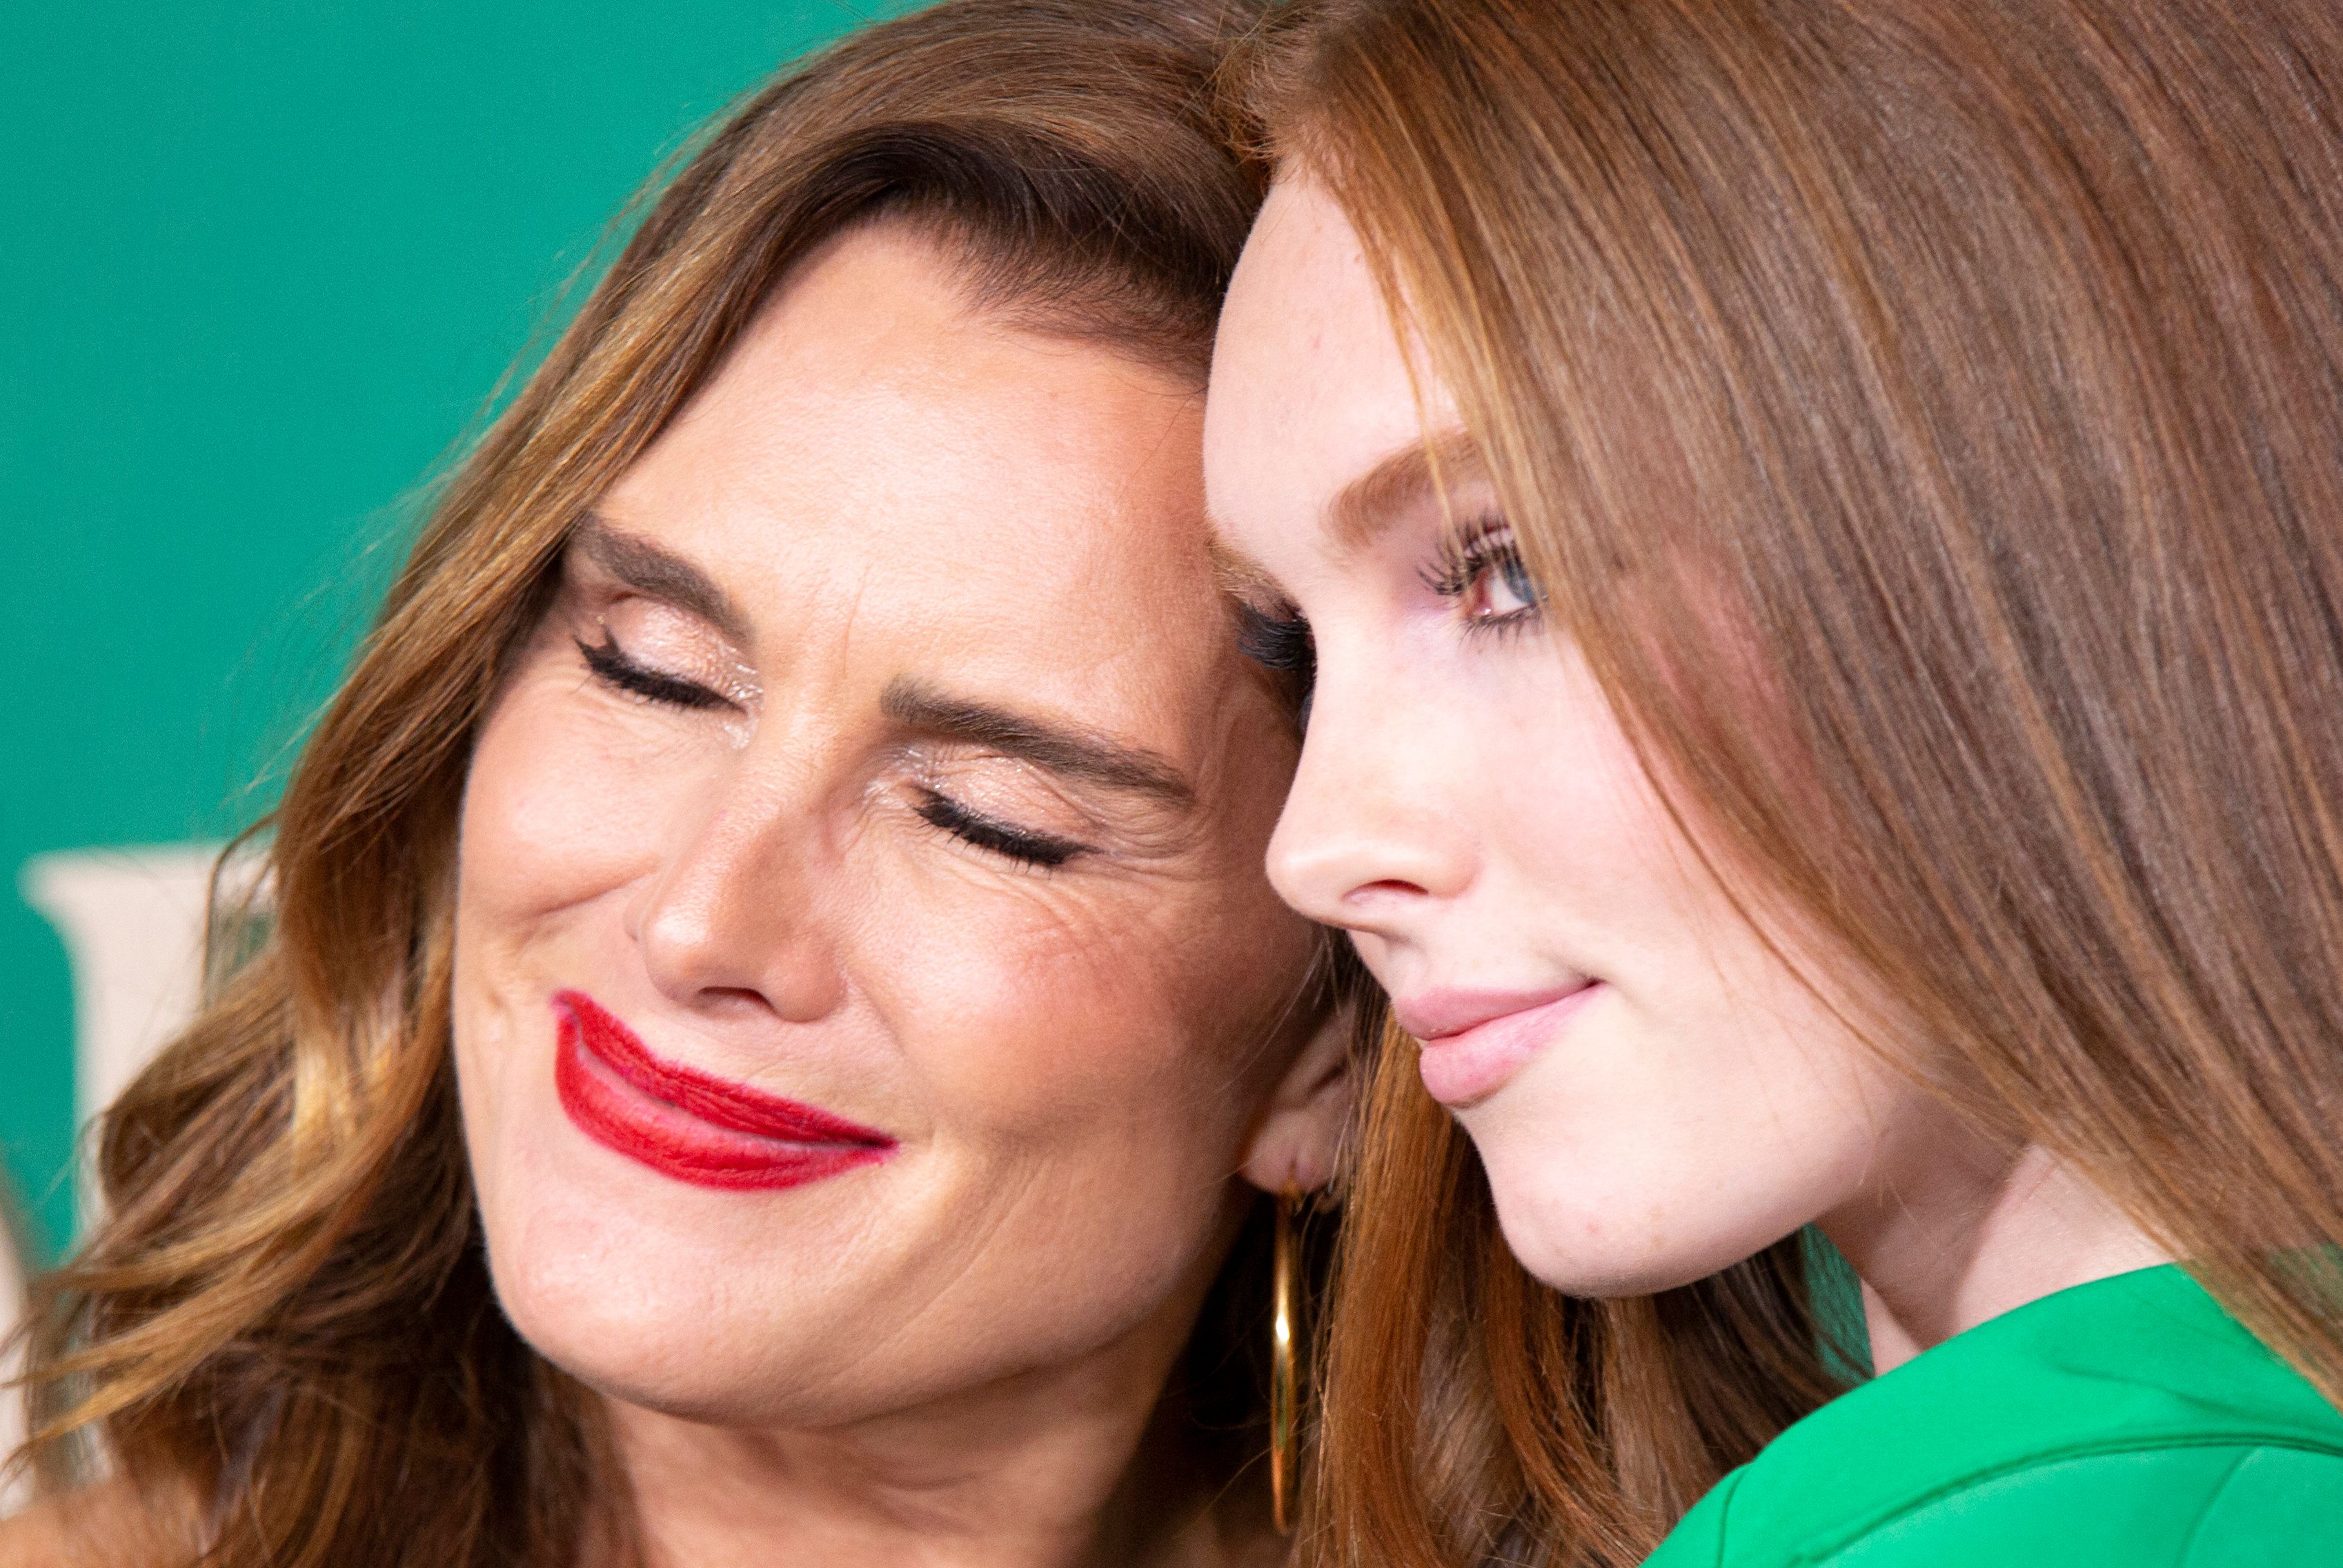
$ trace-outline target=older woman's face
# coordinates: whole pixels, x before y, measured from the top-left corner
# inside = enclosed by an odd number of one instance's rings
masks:
[[[1034,334],[965,307],[947,261],[916,236],[881,228],[838,240],[799,271],[705,392],[610,492],[569,552],[558,598],[480,734],[462,815],[455,1020],[464,1115],[498,1295],[522,1332],[554,1361],[618,1398],[711,1421],[830,1422],[884,1412],[1140,1338],[1176,1344],[1228,1232],[1242,1167],[1292,1061],[1312,930],[1278,902],[1259,869],[1296,750],[1274,697],[1234,653],[1209,563],[1199,490],[1200,398],[1106,349]]]

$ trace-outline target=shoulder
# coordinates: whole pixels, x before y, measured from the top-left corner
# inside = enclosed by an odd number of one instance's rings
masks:
[[[2333,1520],[2343,1515],[2343,1413],[2232,1320],[2181,1271],[2165,1267],[2077,1287],[1996,1319],[1842,1396],[1793,1426],[1700,1503],[1671,1535],[1648,1568],[1888,1568],[1889,1564],[2104,1563],[2114,1568],[2210,1568],[2250,1561],[2334,1561]]]
[[[73,1560],[70,1539],[56,1514],[55,1503],[37,1504],[0,1521],[0,1564],[9,1568],[35,1568],[52,1563],[63,1564]]]
[[[133,1488],[120,1483],[106,1483],[38,1503],[0,1522],[0,1568],[166,1568],[186,1559],[187,1553],[173,1550],[165,1522]]]
[[[2144,1448],[2049,1459],[1960,1481],[1829,1542],[1785,1543],[1767,1531],[1735,1528],[1735,1475],[1709,1495],[1648,1563],[1650,1568],[1913,1568],[1990,1563],[2012,1568],[2066,1568],[2083,1562],[2116,1568],[2237,1568],[2276,1562],[2310,1563],[2334,1553],[2335,1522],[2343,1516],[2343,1452],[2263,1442],[2214,1442]]]
[[[1914,1505],[1811,1563],[1835,1568],[1903,1568],[1906,1565],[1991,1563],[2019,1568],[2091,1563],[2116,1568],[2228,1568],[2278,1562],[2311,1562],[2334,1550],[2335,1520],[2343,1517],[2343,1454],[2274,1445],[2245,1443],[2145,1449],[2058,1459],[1975,1480]]]

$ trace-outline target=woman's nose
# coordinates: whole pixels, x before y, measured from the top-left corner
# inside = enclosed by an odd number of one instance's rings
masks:
[[[1451,771],[1439,751],[1437,715],[1413,714],[1407,700],[1379,682],[1330,682],[1322,664],[1296,778],[1269,849],[1268,873],[1278,892],[1296,910],[1322,924],[1394,938],[1433,905],[1455,898],[1472,879],[1473,859],[1467,814],[1443,781]]]
[[[809,780],[791,782],[743,769],[727,779],[676,838],[658,873],[643,889],[632,910],[633,935],[653,985],[679,1006],[694,1008],[752,999],[786,1021],[810,1022],[827,1015],[844,999],[846,982],[825,915],[819,805]]]

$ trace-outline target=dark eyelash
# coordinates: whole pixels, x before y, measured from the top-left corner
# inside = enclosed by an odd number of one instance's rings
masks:
[[[656,702],[690,710],[729,706],[725,698],[703,685],[641,665],[626,655],[606,630],[604,642],[598,646],[574,639],[586,664],[596,677],[618,689]]]
[[[1496,537],[1504,531],[1504,525],[1495,518],[1481,518],[1459,525],[1442,535],[1434,548],[1434,559],[1418,573],[1427,589],[1444,598],[1460,597],[1485,570],[1513,563],[1518,570],[1519,554],[1510,541],[1498,541]]]
[[[1049,835],[1031,833],[971,812],[957,802],[931,789],[922,789],[916,812],[930,824],[976,847],[1042,869],[1059,868],[1084,851],[1085,846]]]
[[[1257,663],[1272,670],[1297,672],[1307,678],[1314,667],[1314,642],[1307,622],[1298,618],[1275,618],[1249,604],[1238,604],[1240,650]]]
[[[1418,575],[1427,589],[1443,598],[1459,598],[1483,574],[1493,569],[1503,574],[1510,589],[1524,602],[1523,608],[1483,619],[1474,624],[1488,628],[1516,626],[1535,616],[1544,598],[1532,579],[1516,544],[1507,536],[1507,525],[1499,518],[1484,517],[1460,526],[1443,536],[1435,548],[1435,558]]]
[[[1273,672],[1286,676],[1301,727],[1306,730],[1314,690],[1315,661],[1314,638],[1307,621],[1298,617],[1278,618],[1241,600],[1238,605],[1238,639],[1240,650],[1254,662]]]

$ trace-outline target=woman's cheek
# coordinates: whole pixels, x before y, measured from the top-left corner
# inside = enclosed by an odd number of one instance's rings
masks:
[[[462,822],[461,896],[477,912],[508,920],[550,914],[622,885],[656,865],[659,835],[679,790],[689,788],[689,773],[676,749],[646,745],[634,715],[607,711],[612,705],[566,671],[525,674],[502,699],[480,735],[468,782]]]
[[[1048,879],[964,862],[956,846],[929,842],[924,864],[897,864],[873,890],[872,908],[889,910],[889,919],[866,930],[856,976],[911,1059],[913,1070],[964,1125],[980,1123],[1007,1137],[1034,1136],[1060,1121],[1157,1091],[1186,1050],[1148,917],[1118,905],[1143,891],[1135,887],[1082,890],[1065,873]]]

